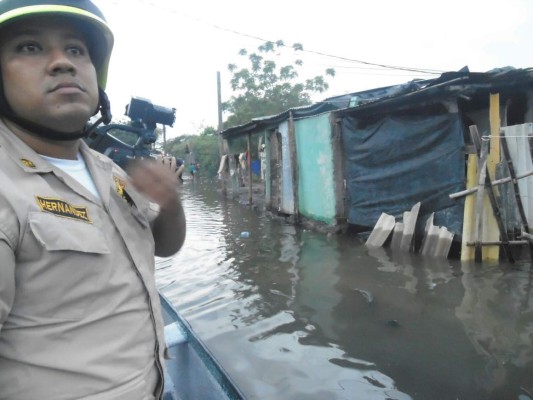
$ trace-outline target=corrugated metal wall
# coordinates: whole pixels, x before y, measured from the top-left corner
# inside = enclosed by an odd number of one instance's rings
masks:
[[[528,135],[533,135],[533,123],[527,123],[525,124],[515,125],[503,128],[505,131],[506,138],[516,175],[518,176],[533,170],[533,163],[531,157],[531,150]],[[525,178],[518,180],[518,185],[521,199],[528,224],[531,228],[533,225],[533,175]]]
[[[331,126],[329,122],[329,114],[323,114],[318,116],[302,119],[295,122],[295,134],[298,159],[298,172],[299,180],[298,187],[299,213],[305,217],[330,224],[335,222],[336,212],[335,183],[333,178],[334,170]]]
[[[294,214],[293,170],[293,167],[291,163],[291,152],[288,135],[288,121],[284,121],[279,126],[279,131],[281,135],[282,141],[281,145],[282,149],[281,193],[280,212],[287,214]]]

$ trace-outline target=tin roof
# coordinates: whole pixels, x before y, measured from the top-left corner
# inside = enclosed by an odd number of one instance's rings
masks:
[[[470,72],[467,67],[458,71],[443,73],[440,77],[430,80],[409,82],[406,84],[351,94],[352,103],[337,112],[338,115],[362,115],[378,111],[385,112],[407,108],[423,102],[439,101],[448,98],[453,98],[499,92],[514,91],[521,89],[533,88],[533,68],[519,69],[509,67],[494,69],[484,73]],[[357,104],[353,104],[353,97],[361,99]],[[344,97],[329,98],[330,101]]]
[[[361,91],[327,98],[320,102],[311,105],[292,108],[276,115],[255,118],[245,124],[226,129],[220,133],[225,139],[238,137],[273,127],[288,119],[292,112],[293,118],[301,118],[313,116],[324,112],[335,111],[338,116],[372,113],[379,109],[381,113],[410,107],[423,102],[439,101],[446,98],[455,98],[459,96],[464,96],[510,90],[533,88],[533,68],[519,69],[512,67],[497,68],[483,73],[469,71],[468,66],[457,71],[445,72],[435,79],[423,80],[414,80],[403,84]]]
[[[251,133],[270,128],[270,127],[274,128],[282,122],[289,119],[291,113],[294,118],[302,118],[317,115],[326,112],[338,109],[334,104],[321,102],[310,105],[295,107],[278,114],[270,116],[257,117],[245,124],[229,128],[220,133],[225,139],[239,137]]]

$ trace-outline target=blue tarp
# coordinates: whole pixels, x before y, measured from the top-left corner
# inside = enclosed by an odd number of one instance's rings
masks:
[[[252,173],[253,173],[258,176],[260,176],[261,164],[260,160],[252,160],[251,163],[251,167]]]
[[[350,205],[348,220],[350,224],[373,227],[377,221],[382,212],[395,216],[399,220],[405,211],[410,211],[414,204],[421,202],[419,222],[425,223],[426,218],[431,212],[435,212],[435,225],[444,226],[453,233],[462,234],[463,202],[450,199],[449,194],[463,190],[465,179],[464,137],[459,114],[446,114],[444,115],[422,115],[388,116],[362,127],[358,127],[359,121],[353,117],[343,117],[342,129],[347,183]]]

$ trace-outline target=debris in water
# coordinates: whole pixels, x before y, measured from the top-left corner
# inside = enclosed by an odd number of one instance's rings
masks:
[[[386,388],[386,386],[376,379],[371,377],[365,376],[363,376],[363,378],[373,385],[379,388]]]
[[[361,294],[369,304],[373,303],[374,301],[374,297],[372,293],[366,290],[356,288],[353,290]]]

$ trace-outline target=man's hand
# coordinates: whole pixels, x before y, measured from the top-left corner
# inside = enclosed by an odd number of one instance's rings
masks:
[[[155,242],[155,255],[163,257],[167,257],[176,253],[181,247],[185,239],[186,225],[184,211],[180,200],[174,171],[175,165],[173,167],[170,159],[164,159],[158,158],[155,162],[145,161],[134,164],[132,168],[128,171],[133,186],[150,200],[160,206],[160,212],[158,216],[154,221],[152,231]]]
[[[132,183],[134,187],[151,201],[158,204],[163,209],[173,208],[179,202],[179,198],[174,171],[175,167],[175,161],[173,166],[171,159],[158,157],[155,162],[145,161],[141,161],[134,164],[132,168],[128,171]]]

